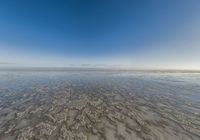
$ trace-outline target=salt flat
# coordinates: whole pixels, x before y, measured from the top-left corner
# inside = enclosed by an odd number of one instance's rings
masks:
[[[94,71],[89,70],[51,71],[42,70],[34,71],[10,71],[2,70],[0,73],[0,139],[5,140],[115,140],[200,140],[200,73],[182,72],[130,71],[108,71],[104,70]]]

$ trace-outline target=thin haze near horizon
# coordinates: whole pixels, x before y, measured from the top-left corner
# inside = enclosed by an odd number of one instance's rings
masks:
[[[86,66],[139,68],[189,69],[200,69],[200,0],[170,0],[166,1],[132,0],[27,0],[0,0],[0,66],[38,66],[55,67],[78,66]]]

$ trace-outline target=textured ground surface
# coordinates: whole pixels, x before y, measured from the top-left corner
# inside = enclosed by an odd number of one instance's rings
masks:
[[[3,140],[191,140],[200,140],[200,74],[182,73],[151,73],[129,72],[94,72],[89,71],[73,72],[24,72],[20,71],[16,72],[8,72],[0,71],[0,139]]]

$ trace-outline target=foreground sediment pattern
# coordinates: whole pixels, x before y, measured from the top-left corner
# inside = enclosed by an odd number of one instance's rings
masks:
[[[196,74],[170,74],[146,73],[104,72],[50,72],[46,73],[42,72],[14,72],[10,73],[0,72],[0,139],[5,140],[191,140],[200,140],[200,75]]]

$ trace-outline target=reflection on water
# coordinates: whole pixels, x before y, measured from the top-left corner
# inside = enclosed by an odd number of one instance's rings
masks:
[[[70,140],[74,139],[81,140],[87,139],[92,140],[101,140],[106,139],[111,140],[115,139],[122,140],[126,139],[131,140],[135,139],[138,140],[187,140],[191,139],[200,140],[200,74],[196,73],[139,72],[123,71],[31,71],[0,71],[0,139],[13,140],[33,140],[37,139],[64,140]]]

